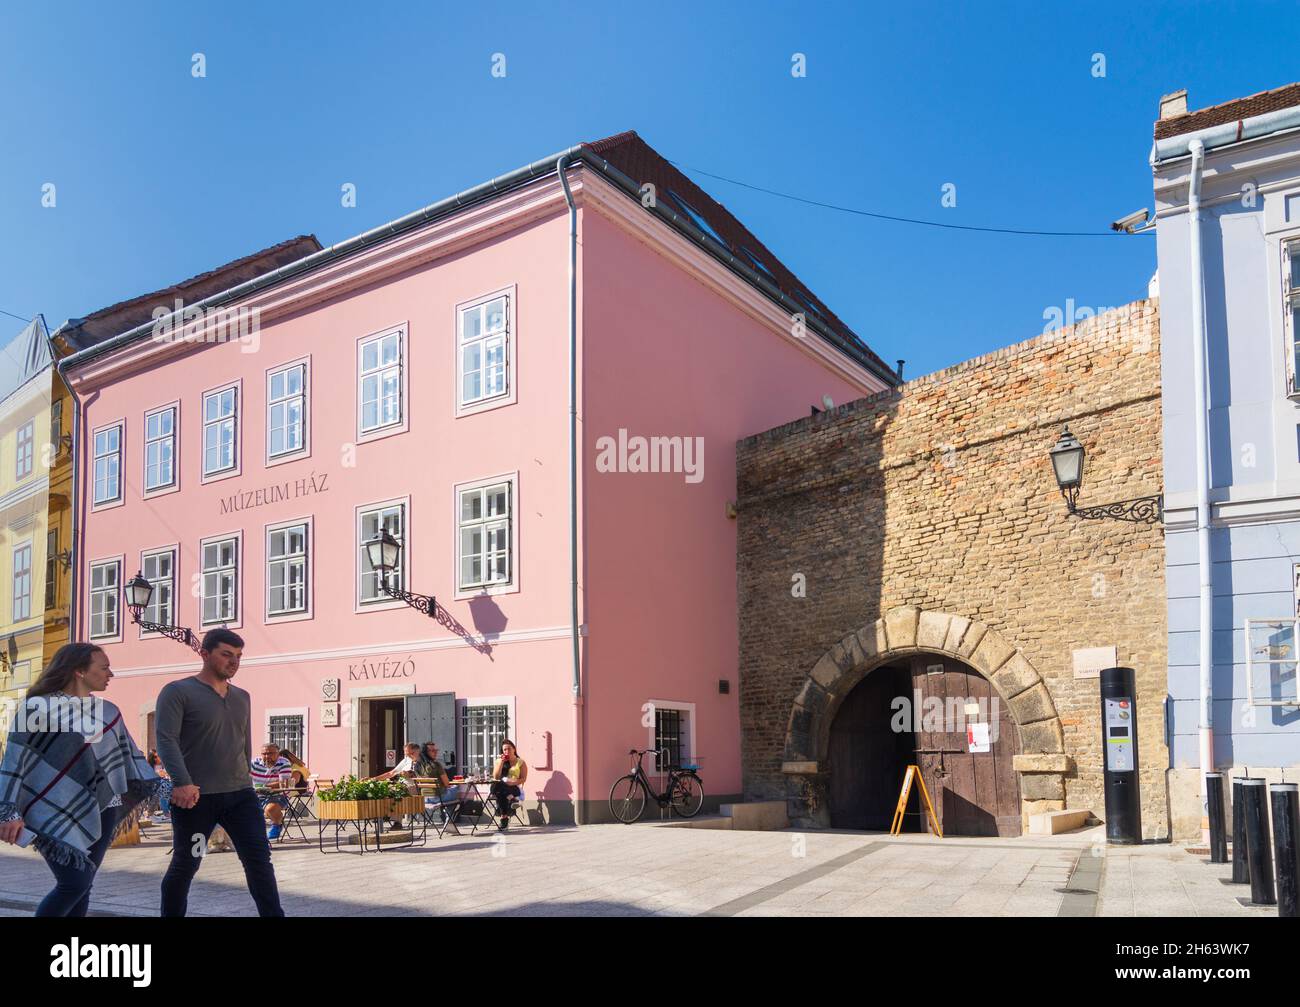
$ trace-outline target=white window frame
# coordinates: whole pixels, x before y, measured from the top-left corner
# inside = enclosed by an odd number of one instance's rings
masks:
[[[519,519],[519,474],[517,470],[495,476],[456,484],[453,488],[453,518],[452,522],[454,569],[453,573],[455,589],[453,596],[456,600],[469,599],[478,596],[517,593],[520,589]],[[462,524],[461,517],[461,497],[464,492],[485,489],[500,484],[509,484],[509,558],[510,578],[507,582],[487,583],[464,587],[461,580],[462,562],[461,539]]]
[[[302,719],[302,751],[293,753],[310,769],[310,728],[311,724],[310,707],[302,706],[286,708],[269,708],[264,712],[262,743],[271,739],[271,718],[278,716],[296,716]]]
[[[1254,684],[1255,671],[1257,667],[1277,668],[1280,673],[1288,668],[1300,687],[1300,662],[1295,652],[1296,642],[1300,640],[1300,619],[1245,619],[1244,624],[1245,636],[1243,646],[1246,658],[1247,703],[1252,706],[1269,707],[1300,706],[1300,696],[1290,699],[1256,698]],[[1253,627],[1274,627],[1278,629],[1290,627],[1292,631],[1292,653],[1288,656],[1269,655],[1257,661],[1252,644],[1252,631]]]
[[[142,497],[146,499],[178,491],[180,487],[179,478],[179,454],[180,402],[177,400],[145,411],[143,423],[143,485]],[[149,487],[149,448],[152,443],[162,443],[170,441],[171,453],[171,478],[169,482],[161,483],[154,487]],[[151,440],[149,434],[149,421],[153,417],[167,412],[172,412],[172,430],[170,434]]]
[[[121,642],[123,637],[124,600],[123,595],[123,571],[125,567],[125,554],[92,560],[88,563],[87,580],[87,602],[86,613],[88,639],[93,642]],[[115,628],[112,633],[103,632],[96,634],[94,630],[94,602],[96,594],[111,594],[114,600]],[[94,588],[94,574],[97,568],[116,567],[116,582],[110,593],[106,588]]]
[[[26,621],[33,618],[34,567],[34,538],[14,542],[11,547],[11,602],[10,607],[11,621],[15,623]],[[26,550],[26,585],[25,594],[21,592],[19,581],[19,554]],[[20,616],[17,612],[20,598],[26,598],[26,613]]]
[[[313,618],[314,602],[314,519],[310,516],[267,524],[264,528],[265,558],[264,620],[267,624],[307,620]],[[272,612],[272,587],[271,562],[285,562],[280,559],[273,559],[271,552],[271,538],[275,533],[299,526],[305,527],[303,562],[304,608],[279,612]]]
[[[455,723],[458,765],[467,768],[468,748],[466,736],[462,734],[468,708],[500,706],[506,707],[508,723],[506,736],[518,744],[521,734],[517,720],[516,705],[516,697],[512,695],[491,697],[456,697],[454,701],[455,705]],[[494,756],[493,765],[499,756],[498,751]],[[489,772],[493,766],[488,766]]]
[[[1297,373],[1300,351],[1300,335],[1295,330],[1293,307],[1300,308],[1300,289],[1292,286],[1292,258],[1300,255],[1300,233],[1282,237],[1280,244],[1281,281],[1282,293],[1282,318],[1286,356],[1285,371],[1287,377],[1286,392],[1288,397],[1294,401],[1300,401],[1300,384]]]
[[[242,426],[240,419],[242,404],[242,379],[204,390],[201,394],[200,415],[199,420],[202,482],[206,483],[238,476],[242,471]],[[209,470],[207,452],[207,433],[209,428],[229,421],[232,426],[232,464],[223,468]],[[228,391],[233,392],[233,407],[230,416],[210,421],[206,418],[208,400],[222,395]]]
[[[404,322],[358,337],[356,345],[355,418],[357,444],[363,443],[406,432],[409,428],[410,399],[409,394],[409,376],[411,368],[409,329],[408,324]],[[380,367],[369,373],[363,367],[364,349],[368,345],[393,335],[397,335],[399,350],[397,367],[399,372],[398,389],[398,420],[367,429],[363,428],[364,380],[371,373],[381,373],[389,368]]]
[[[695,702],[649,699],[645,702],[651,707],[647,732],[646,749],[655,748],[656,733],[654,713],[659,710],[675,710],[687,714],[688,720],[687,728],[688,742],[688,759],[694,761],[698,759],[699,755],[696,743],[697,720]],[[650,773],[662,773],[666,771],[659,769],[658,759],[656,755],[651,767],[646,770]]]
[[[152,614],[149,608],[143,609],[141,620],[167,625],[175,625],[178,617],[179,549],[179,542],[141,550],[139,569],[144,578],[155,586],[151,597]],[[170,598],[170,612],[168,618],[162,618],[156,606],[159,596],[158,585],[163,582],[161,578],[150,578],[146,571],[148,559],[168,554],[171,556]],[[139,639],[151,639],[160,638],[161,634],[154,632],[147,632],[140,626],[139,631]]]
[[[242,530],[208,536],[200,540],[198,556],[199,591],[198,604],[198,622],[204,629],[223,626],[233,629],[241,627],[244,596],[242,577],[245,563],[244,539]],[[208,571],[205,566],[204,555],[205,547],[224,542],[234,540],[236,544],[234,571],[234,600],[232,618],[225,620],[219,619],[209,620],[205,619],[206,579]]]
[[[266,373],[266,441],[265,448],[267,467],[309,457],[311,453],[311,356],[304,356],[268,369]],[[272,453],[273,408],[299,397],[302,401],[301,420],[301,445],[296,448]],[[272,398],[272,381],[275,376],[286,373],[297,368],[302,368],[302,390],[299,396],[285,395],[278,399]]]
[[[29,419],[26,423],[19,427],[16,432],[15,480],[21,480],[31,475],[34,467],[34,443],[35,419]]]
[[[121,418],[104,424],[92,430],[90,439],[91,453],[90,479],[91,483],[91,511],[104,510],[123,505],[125,501],[124,490],[126,428],[125,419]],[[116,495],[102,499],[98,498],[98,461],[116,457]],[[117,432],[117,448],[115,452],[98,453],[97,443],[100,435],[115,428]]]
[[[402,507],[401,567],[397,574],[397,587],[409,590],[412,572],[411,504],[408,496],[378,502],[356,505],[354,512],[354,572],[353,585],[355,606],[354,611],[358,613],[405,608],[405,602],[383,595],[365,601],[362,596],[361,579],[363,572],[370,573],[374,571],[363,571],[363,520],[365,515],[395,507]]]
[[[518,341],[517,328],[517,285],[509,285],[455,305],[453,317],[453,399],[456,417],[476,414],[517,402],[518,381],[517,354]],[[505,343],[505,391],[495,395],[482,397],[469,401],[465,401],[463,380],[464,350],[468,344],[462,334],[463,317],[466,312],[481,308],[497,298],[506,298],[504,339]],[[493,336],[483,335],[468,342],[484,342]]]

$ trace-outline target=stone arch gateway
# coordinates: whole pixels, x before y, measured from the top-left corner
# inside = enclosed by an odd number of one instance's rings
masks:
[[[845,698],[874,669],[901,658],[930,653],[960,661],[984,675],[1011,714],[1019,735],[1020,748],[1012,763],[1019,781],[1022,825],[1027,826],[1030,814],[1065,809],[1065,777],[1074,770],[1073,760],[1065,754],[1062,725],[1047,686],[1027,658],[999,633],[982,622],[951,614],[906,606],[891,609],[881,618],[849,634],[829,648],[813,666],[795,700],[788,721],[782,762],[793,821],[804,826],[829,827],[828,782],[833,768],[827,764],[832,722]]]

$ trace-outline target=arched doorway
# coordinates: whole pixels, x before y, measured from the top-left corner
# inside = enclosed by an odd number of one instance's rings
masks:
[[[1011,729],[999,720],[999,737],[1008,741],[1000,756],[1010,759],[1018,788],[1020,829],[1026,828],[1030,815],[1065,809],[1065,778],[1075,770],[1073,759],[1065,754],[1063,728],[1047,685],[1014,643],[983,622],[952,614],[904,606],[888,610],[882,617],[835,642],[808,671],[794,699],[787,726],[781,770],[785,776],[792,821],[801,826],[819,828],[831,826],[830,790],[841,786],[830,753],[832,726],[845,702],[862,681],[883,667],[903,667],[911,677],[918,657],[924,667],[940,664],[946,690],[949,658],[956,664],[951,669],[967,677],[962,688],[978,696],[985,687],[1000,699],[999,719],[1006,710]],[[953,820],[961,822],[971,809],[962,810],[960,789],[955,789],[952,804]],[[993,819],[1004,818],[1001,776],[994,777],[997,796]],[[988,772],[983,760],[971,766],[971,773]],[[870,708],[875,701],[865,695],[853,701]],[[941,747],[922,737],[917,748]]]
[[[921,653],[874,668],[844,698],[831,723],[827,757],[830,826],[884,831],[890,826],[907,765],[918,765],[945,835],[982,836],[1016,836],[1021,834],[1020,793],[1012,759],[1019,747],[1015,721],[987,679],[966,663],[940,655]],[[904,831],[926,831],[928,824],[917,787],[912,790]]]

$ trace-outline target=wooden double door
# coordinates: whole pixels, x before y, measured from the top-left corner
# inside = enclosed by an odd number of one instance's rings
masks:
[[[845,699],[832,725],[828,755],[830,774],[828,799],[832,827],[888,830],[908,763],[918,765],[945,835],[1014,836],[1021,834],[1020,795],[1012,758],[1019,748],[1018,732],[1008,709],[986,678],[963,663],[945,657],[922,654],[871,671]],[[904,831],[928,831],[928,824],[917,788],[913,786]],[[975,729],[974,747],[966,729],[975,723],[987,726]]]

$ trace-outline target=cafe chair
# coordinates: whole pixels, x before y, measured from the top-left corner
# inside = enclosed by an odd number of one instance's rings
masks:
[[[522,789],[520,795],[509,797],[509,802],[510,818],[521,825],[526,827],[530,824],[524,813],[524,795]]]
[[[312,806],[315,793],[315,782],[309,779],[307,789],[288,791],[286,804],[282,805],[283,817],[283,827],[275,842],[283,842],[291,829],[296,829],[299,837],[305,842],[311,842],[305,831],[304,823],[313,818]]]
[[[416,791],[423,800],[423,816],[426,824],[433,827],[439,838],[443,837],[449,828],[457,835],[461,834],[456,822],[460,814],[463,801],[458,792],[456,797],[447,800],[437,792],[438,781],[432,778],[417,778],[413,780]]]

